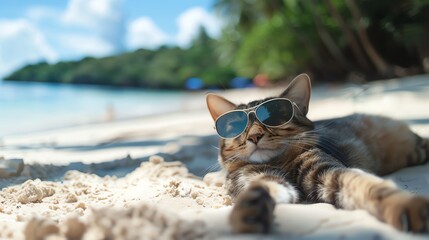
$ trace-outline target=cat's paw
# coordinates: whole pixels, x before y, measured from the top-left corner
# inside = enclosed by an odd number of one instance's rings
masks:
[[[397,194],[385,199],[384,203],[383,220],[398,229],[403,231],[420,233],[425,232],[429,232],[429,199],[424,197],[418,196],[412,196],[409,194]]]
[[[268,188],[262,185],[257,184],[253,184],[238,196],[235,206],[234,206],[230,216],[230,222],[233,232],[238,233],[268,233],[273,221],[273,215],[275,204],[275,202],[268,192]]]

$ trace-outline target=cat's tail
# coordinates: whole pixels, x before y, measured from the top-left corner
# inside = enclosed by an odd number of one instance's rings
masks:
[[[407,158],[407,165],[410,166],[425,164],[429,162],[429,138],[423,138],[415,134],[415,148],[413,152]]]

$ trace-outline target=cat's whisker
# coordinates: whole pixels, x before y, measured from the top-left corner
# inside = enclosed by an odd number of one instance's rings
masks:
[[[329,120],[331,121],[327,121],[327,123],[325,123],[312,130],[309,131],[318,131],[323,130],[329,127],[336,122],[333,120]]]
[[[342,156],[342,153],[335,144],[335,140],[331,137],[324,137],[328,140],[332,140],[330,141],[319,141],[319,135],[312,133],[308,134],[308,132],[306,132],[300,135],[303,135],[299,138],[291,139],[287,139],[291,141],[292,141],[297,139],[303,143],[305,144],[314,145],[321,147],[325,149],[338,156]],[[309,136],[314,136],[317,138],[309,138]]]
[[[220,148],[216,146],[212,145],[209,146],[211,147],[218,151],[220,150]]]
[[[299,148],[303,150],[307,150],[306,151],[311,149],[311,147],[302,146],[301,144],[293,143],[289,144],[297,148]]]
[[[219,163],[214,163],[216,164],[213,164],[209,166],[204,170],[203,175],[206,175],[207,173],[214,172],[221,170],[221,165],[220,167]]]
[[[330,151],[338,155],[339,155],[343,154],[341,152],[333,142],[329,141],[319,141],[314,139],[306,138],[301,138],[299,141],[299,142],[310,145],[317,145]],[[328,140],[332,140],[334,139],[328,138],[326,139]],[[291,139],[287,139],[293,141],[295,140]]]
[[[282,145],[285,147],[280,151],[284,151],[290,146],[291,146],[302,149],[303,150],[309,150],[310,148],[309,146],[308,148],[300,145],[302,145],[302,142],[297,141],[281,140],[283,141],[273,142],[276,144]],[[307,144],[310,146],[313,144]]]
[[[226,161],[230,161],[234,160],[243,155],[245,149],[238,149],[235,153],[230,156],[228,156],[223,160]]]

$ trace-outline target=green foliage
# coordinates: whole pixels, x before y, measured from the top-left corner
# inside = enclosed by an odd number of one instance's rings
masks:
[[[280,79],[301,72],[310,72],[319,78],[345,77],[353,73],[370,78],[390,77],[429,71],[429,66],[425,66],[425,59],[429,59],[429,0],[380,0],[376,1],[368,0],[268,0],[264,1],[248,0],[217,0],[215,6],[220,14],[228,19],[228,23],[218,44],[228,52],[226,56],[239,74],[251,77],[259,73],[267,74],[274,79]]]
[[[281,15],[277,15],[272,18],[257,25],[247,34],[237,52],[234,65],[240,74],[246,76],[251,77],[263,73],[275,79],[294,74],[295,69],[302,67],[302,63],[309,59],[310,53],[303,43],[298,40],[295,30],[284,26],[290,23]],[[305,32],[301,31],[301,34]]]

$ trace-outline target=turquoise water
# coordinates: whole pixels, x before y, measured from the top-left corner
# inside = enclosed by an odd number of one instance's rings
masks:
[[[0,136],[15,134],[82,124],[135,117],[175,111],[183,109],[189,94],[181,92],[126,89],[117,89],[107,87],[41,83],[19,82],[0,82]]]

